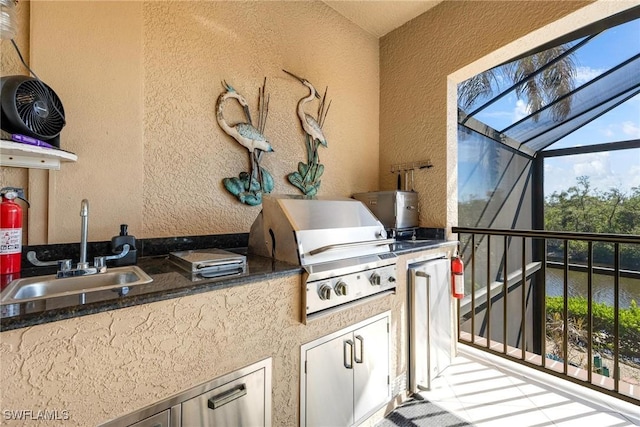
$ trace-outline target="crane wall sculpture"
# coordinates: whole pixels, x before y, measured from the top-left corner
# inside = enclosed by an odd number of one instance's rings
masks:
[[[299,189],[304,194],[308,196],[316,196],[321,183],[320,178],[324,171],[324,166],[320,163],[318,151],[320,145],[327,147],[327,141],[322,130],[331,102],[326,104],[327,88],[321,98],[314,87],[310,82],[287,71],[283,70],[286,73],[295,78],[309,89],[309,94],[298,101],[297,108],[297,113],[302,127],[305,134],[305,138],[307,151],[307,163],[299,162],[297,171],[290,173],[287,177],[290,183]],[[311,102],[314,98],[321,99],[317,112],[316,119],[305,112],[304,108],[305,104]]]
[[[227,191],[236,196],[240,202],[252,206],[262,204],[262,193],[270,193],[274,187],[274,180],[268,171],[259,165],[264,152],[270,152],[274,151],[270,143],[264,135],[264,131],[268,114],[269,96],[265,96],[266,77],[263,85],[259,90],[258,113],[258,121],[255,128],[252,121],[249,107],[247,101],[229,84],[222,82],[225,91],[218,97],[216,107],[216,119],[222,130],[233,138],[248,150],[250,161],[250,172],[241,171],[238,177],[223,178],[223,184]],[[231,125],[223,115],[225,100],[234,99],[240,104],[244,111],[246,122],[241,122]]]

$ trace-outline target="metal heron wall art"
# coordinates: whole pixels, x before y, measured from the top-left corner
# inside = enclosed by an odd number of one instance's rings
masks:
[[[319,160],[318,150],[320,145],[327,147],[327,141],[322,129],[331,103],[326,104],[327,87],[322,98],[310,82],[283,69],[283,71],[298,80],[310,90],[309,95],[300,99],[297,105],[297,113],[304,131],[307,150],[307,163],[298,162],[298,171],[290,173],[287,177],[290,183],[302,191],[302,193],[308,196],[312,196],[316,195],[321,183],[320,178],[324,171],[324,167]],[[317,113],[317,118],[312,117],[304,111],[304,105],[310,102],[315,98],[321,99]]]
[[[270,193],[274,187],[274,180],[268,171],[259,165],[264,152],[270,152],[274,151],[270,143],[264,135],[264,131],[268,114],[269,96],[265,96],[266,77],[263,84],[259,91],[258,118],[257,127],[254,127],[247,101],[230,85],[223,81],[223,86],[226,90],[218,98],[216,106],[216,119],[222,130],[247,149],[250,157],[250,172],[240,172],[238,177],[223,178],[223,186],[242,203],[252,206],[262,204],[262,193]],[[246,121],[231,125],[226,121],[222,113],[227,99],[235,99],[244,110]]]

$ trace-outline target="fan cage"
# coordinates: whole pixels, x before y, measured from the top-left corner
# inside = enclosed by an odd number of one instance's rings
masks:
[[[38,80],[29,80],[20,84],[16,91],[15,101],[16,105],[16,110],[26,126],[33,132],[48,137],[58,136],[65,124],[64,111],[62,104],[60,100],[50,87]]]

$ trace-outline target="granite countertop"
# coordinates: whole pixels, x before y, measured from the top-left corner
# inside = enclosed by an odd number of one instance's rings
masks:
[[[113,290],[97,291],[84,294],[85,302],[80,303],[80,295],[60,296],[16,304],[5,304],[0,306],[0,330],[9,330],[111,310],[217,290],[233,286],[302,273],[303,269],[299,266],[250,254],[247,258],[247,268],[243,273],[207,279],[191,275],[170,261],[168,255],[142,257],[138,259],[137,265],[154,280],[150,283],[133,286],[127,294],[122,296]],[[391,251],[397,255],[449,246],[458,242],[442,240],[403,240],[390,245]],[[55,268],[41,267],[22,270],[22,277],[56,274]],[[246,255],[246,247],[226,250]]]

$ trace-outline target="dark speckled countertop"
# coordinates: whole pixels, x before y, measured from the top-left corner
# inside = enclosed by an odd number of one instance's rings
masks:
[[[0,329],[4,331],[111,310],[212,291],[238,285],[293,275],[301,274],[303,269],[299,266],[254,255],[247,255],[247,270],[240,274],[207,279],[199,278],[192,278],[191,274],[181,269],[169,260],[168,255],[153,255],[139,258],[137,265],[153,279],[151,283],[133,286],[127,295],[121,296],[115,291],[110,290],[85,293],[85,303],[80,303],[79,295],[63,296],[38,300],[16,304],[5,304],[0,306]],[[391,245],[391,251],[398,255],[453,245],[457,242],[439,240],[398,241]],[[55,268],[41,267],[22,270],[22,277],[55,274]],[[226,249],[241,254],[246,254],[246,248]]]

